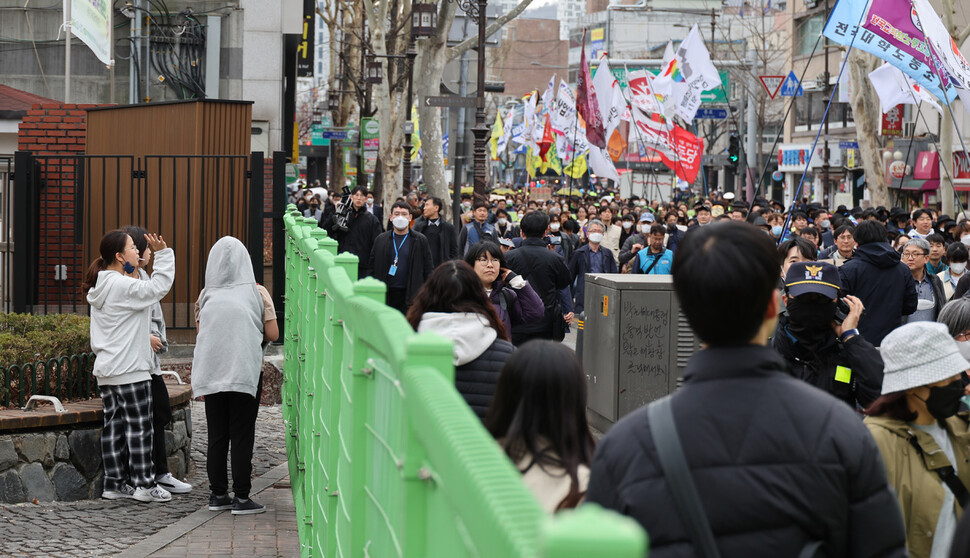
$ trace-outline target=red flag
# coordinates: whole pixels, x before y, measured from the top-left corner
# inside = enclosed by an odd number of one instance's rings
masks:
[[[554,143],[555,139],[553,133],[550,118],[548,112],[545,115],[544,129],[542,137],[539,143],[540,151],[540,156],[544,157]]]
[[[703,140],[686,130],[678,126],[670,127],[662,121],[660,114],[646,115],[633,106],[631,112],[632,122],[636,129],[630,136],[631,142],[635,141],[644,148],[657,153],[666,166],[675,172],[678,177],[688,182],[693,183],[699,171],[702,160],[703,146]]]
[[[601,148],[605,149],[607,145],[603,120],[599,109],[599,105],[595,90],[592,86],[590,71],[585,51],[585,41],[586,35],[584,30],[580,67],[577,79],[576,105],[578,113],[584,118],[587,124],[586,132],[589,143]]]

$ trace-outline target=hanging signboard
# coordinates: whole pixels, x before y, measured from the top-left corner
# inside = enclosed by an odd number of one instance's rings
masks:
[[[312,0],[304,0],[303,16],[301,37],[297,49],[297,77],[312,77],[314,74],[313,68],[314,64],[314,40],[316,31],[315,20],[316,1]]]
[[[903,136],[903,121],[902,117],[903,113],[904,105],[900,104],[894,107],[882,115],[881,126],[881,135],[886,136]]]
[[[781,75],[761,75],[759,79],[771,99],[775,98],[780,89],[782,84],[785,80],[785,76]]]
[[[363,156],[363,172],[371,174],[375,172],[380,142],[380,128],[378,120],[373,118],[365,118],[361,121],[363,123],[361,136]]]

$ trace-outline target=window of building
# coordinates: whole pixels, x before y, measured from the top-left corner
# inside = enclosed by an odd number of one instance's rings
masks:
[[[826,19],[825,14],[819,13],[800,20],[796,21],[795,26],[794,56],[811,54],[818,38],[824,26]]]

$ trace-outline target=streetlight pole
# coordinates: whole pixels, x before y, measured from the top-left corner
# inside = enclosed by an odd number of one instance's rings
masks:
[[[485,62],[486,16],[487,0],[456,0],[460,8],[470,17],[476,18],[478,22],[478,85],[475,116],[476,124],[471,130],[474,136],[474,196],[476,200],[485,200],[486,172],[486,139],[489,133],[489,129],[485,121],[485,75],[486,71]]]
[[[412,173],[411,166],[411,151],[413,127],[413,123],[411,120],[411,114],[413,99],[413,81],[414,61],[416,56],[415,43],[415,37],[413,31],[410,35],[407,52],[408,78],[407,96],[405,126],[405,136],[403,170],[403,195],[406,196],[411,189]]]

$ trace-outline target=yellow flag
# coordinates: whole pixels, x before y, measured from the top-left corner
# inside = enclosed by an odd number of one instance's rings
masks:
[[[491,159],[494,161],[498,160],[498,140],[504,135],[504,127],[500,112],[499,110],[496,110],[496,115],[489,142],[491,154]]]
[[[557,152],[555,143],[553,143],[547,152],[543,162],[543,172],[546,173],[550,171],[557,175],[562,175],[562,165]]]
[[[581,178],[587,171],[587,162],[585,154],[581,154],[573,159],[573,160],[564,170],[565,174],[573,178]]]
[[[411,159],[412,163],[418,161],[421,147],[422,144],[419,132],[419,120],[417,112],[416,105],[412,105],[411,110],[411,120],[413,124],[413,131],[411,135]]]

